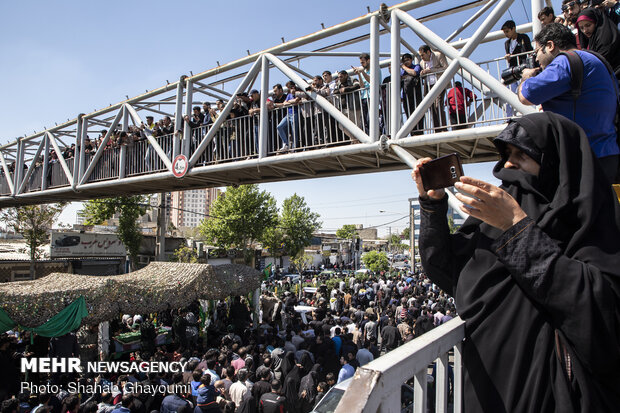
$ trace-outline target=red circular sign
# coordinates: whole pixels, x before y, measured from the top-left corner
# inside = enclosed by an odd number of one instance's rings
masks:
[[[184,177],[187,172],[189,168],[189,163],[187,157],[181,154],[174,158],[172,165],[172,172],[175,177],[180,178]]]

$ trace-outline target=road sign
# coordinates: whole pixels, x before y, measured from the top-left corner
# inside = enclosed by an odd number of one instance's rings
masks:
[[[174,158],[172,166],[172,171],[175,177],[180,178],[184,177],[187,172],[189,168],[189,163],[186,156],[181,154]]]

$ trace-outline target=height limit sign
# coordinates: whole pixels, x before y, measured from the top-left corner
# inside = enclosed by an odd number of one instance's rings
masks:
[[[174,158],[172,165],[172,172],[175,177],[180,178],[185,176],[189,168],[189,163],[187,157],[181,154]]]

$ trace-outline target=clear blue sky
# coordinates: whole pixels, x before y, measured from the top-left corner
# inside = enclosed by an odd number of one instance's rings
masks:
[[[75,117],[79,113],[87,113],[161,86],[168,80],[175,81],[183,74],[197,73],[244,56],[279,44],[281,36],[289,40],[320,30],[322,22],[328,27],[365,14],[368,5],[374,12],[382,1],[327,1],[297,2],[276,0],[252,1],[111,1],[0,1],[0,49],[3,63],[0,67],[0,78],[4,81],[0,103],[0,145]],[[294,192],[304,197],[313,210],[320,212],[325,230],[333,230],[347,223],[378,225],[407,214],[409,198],[417,195],[408,171],[402,171],[267,184],[261,186],[272,193],[279,202]],[[470,10],[426,24],[444,38],[475,12]],[[302,68],[311,73],[329,69],[334,70],[359,64],[357,59],[332,60],[302,62]],[[512,18],[520,25],[531,15],[529,0],[516,0],[508,13],[493,30],[498,30],[504,20]],[[504,55],[502,42],[484,45],[472,56],[475,61]],[[470,2],[469,0],[445,0],[412,13],[416,17]],[[491,163],[465,167],[467,174],[491,181]],[[74,204],[61,217],[62,222],[74,223],[79,204]],[[391,224],[392,232],[402,230],[407,223],[407,218]],[[402,36],[417,47],[422,43],[412,34],[405,32]],[[389,39],[385,35],[380,42],[382,51],[389,51]],[[369,44],[359,44],[346,50],[367,51]],[[473,33],[474,26],[460,35],[466,38]],[[387,233],[389,227],[381,226],[380,235]],[[363,28],[346,36],[362,34]],[[560,0],[553,0],[558,13]],[[281,80],[274,77],[272,83]]]

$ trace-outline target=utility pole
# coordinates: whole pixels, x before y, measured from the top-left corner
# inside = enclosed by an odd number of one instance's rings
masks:
[[[157,219],[157,238],[158,236],[157,245],[157,261],[165,261],[165,248],[166,226],[166,192],[159,193],[159,203]]]
[[[415,272],[416,263],[415,254],[415,217],[413,205],[413,199],[409,199],[410,205],[409,204],[410,226],[410,255],[411,269]]]

